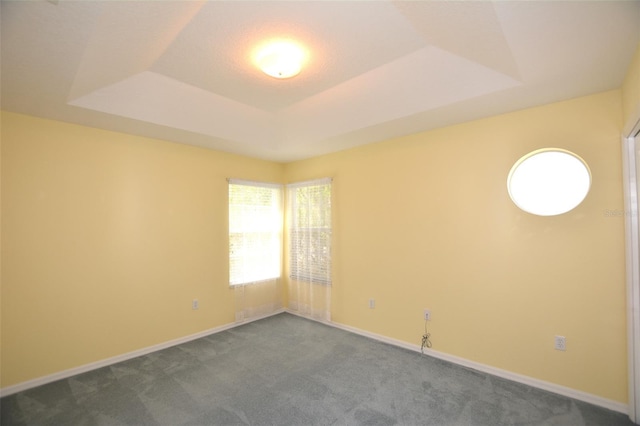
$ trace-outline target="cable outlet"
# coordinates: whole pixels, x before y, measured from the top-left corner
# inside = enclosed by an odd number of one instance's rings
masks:
[[[424,316],[423,316],[426,321],[430,321],[431,319],[431,310],[429,309],[424,309]]]
[[[371,298],[370,300],[369,298],[369,307],[370,309],[374,309],[375,307],[375,299]]]
[[[563,336],[555,336],[555,342],[554,346],[555,350],[564,351],[566,351],[566,338]]]
[[[193,299],[192,304],[192,309],[195,310],[199,309],[199,303],[198,299]]]

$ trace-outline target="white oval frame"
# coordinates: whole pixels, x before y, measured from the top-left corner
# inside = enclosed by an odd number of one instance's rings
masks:
[[[578,155],[565,149],[555,148],[543,148],[529,153],[518,160],[512,167],[507,180],[507,187],[511,200],[522,210],[531,214],[542,216],[554,216],[566,213],[572,210],[582,203],[590,191],[592,180],[591,172],[586,162]]]

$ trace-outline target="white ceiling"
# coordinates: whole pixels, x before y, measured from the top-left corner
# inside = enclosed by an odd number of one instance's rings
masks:
[[[640,39],[640,1],[282,1],[1,1],[1,107],[6,110],[284,162],[310,157],[433,128],[620,87]],[[267,39],[283,37],[295,39],[310,49],[309,61],[297,77],[281,81],[262,74],[252,63],[252,52]]]

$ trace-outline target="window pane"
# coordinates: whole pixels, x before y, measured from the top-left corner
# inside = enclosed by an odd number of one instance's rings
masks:
[[[281,264],[282,230],[281,188],[272,185],[264,186],[249,184],[243,184],[229,183],[229,242],[230,284],[235,285],[261,281],[280,277]]]
[[[318,283],[331,283],[331,182],[322,183],[298,184],[289,188],[289,206],[290,228],[289,232],[290,244],[289,248],[291,277],[295,280]]]

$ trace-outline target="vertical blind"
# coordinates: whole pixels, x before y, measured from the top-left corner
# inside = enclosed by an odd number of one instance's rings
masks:
[[[264,281],[281,277],[282,229],[283,218],[282,211],[282,185],[229,179],[229,250],[230,286]]]
[[[287,185],[289,250],[290,277],[297,281],[325,284],[331,284],[331,178],[323,179]]]

